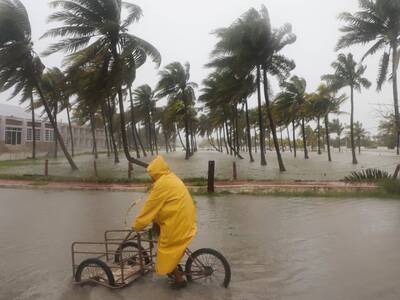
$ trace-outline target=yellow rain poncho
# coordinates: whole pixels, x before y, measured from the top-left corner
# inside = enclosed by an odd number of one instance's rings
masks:
[[[157,223],[160,227],[160,234],[158,244],[156,266],[156,273],[163,275],[173,272],[183,256],[186,249],[196,234],[197,229],[195,221],[196,213],[194,203],[190,194],[184,184],[175,174],[170,171],[169,167],[162,157],[159,156],[151,162],[147,169],[148,173],[155,182],[149,196],[141,210],[133,225],[133,229],[137,231],[143,229],[152,222]]]

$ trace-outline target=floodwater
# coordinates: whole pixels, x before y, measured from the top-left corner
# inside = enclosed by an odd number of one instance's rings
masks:
[[[112,290],[102,287],[80,287],[72,285],[70,247],[72,241],[101,241],[105,230],[123,227],[125,211],[133,199],[138,199],[145,194],[101,192],[69,192],[10,190],[0,190],[0,300],[19,299],[61,300],[144,299],[223,299],[293,299],[297,300],[370,299],[400,299],[400,201],[372,199],[326,199],[276,198],[249,196],[196,197],[199,233],[191,248],[210,247],[221,251],[228,259],[232,268],[232,281],[229,289],[208,287],[192,284],[182,291],[173,291],[169,289],[166,279],[147,275],[122,290]]]
[[[400,160],[394,151],[381,149],[363,151],[358,157],[359,164],[355,166],[351,162],[351,152],[332,152],[333,162],[328,162],[326,153],[319,155],[314,152],[310,152],[310,159],[306,160],[302,157],[303,153],[299,150],[297,158],[293,158],[293,154],[287,151],[283,153],[283,157],[287,172],[280,173],[274,152],[267,152],[268,166],[260,166],[259,159],[259,153],[254,153],[255,163],[250,163],[248,157],[243,160],[236,159],[230,156],[212,151],[199,151],[188,161],[184,159],[185,155],[182,151],[167,154],[160,152],[164,156],[174,172],[183,178],[207,178],[208,160],[216,161],[215,174],[218,179],[232,179],[232,163],[236,160],[239,179],[267,180],[341,180],[353,171],[369,168],[378,168],[392,174]],[[94,176],[93,155],[81,155],[74,158],[81,171],[72,173],[68,163],[62,158],[55,160],[50,160],[49,175],[84,177]],[[128,178],[128,164],[122,153],[120,154],[121,164],[114,165],[112,158],[108,158],[103,153],[97,161],[97,168],[99,177]],[[37,175],[44,175],[44,161],[20,162],[16,165],[10,164],[0,165],[0,174]],[[149,178],[144,169],[134,166],[133,177],[140,179]],[[151,157],[147,157],[145,161],[150,161]]]

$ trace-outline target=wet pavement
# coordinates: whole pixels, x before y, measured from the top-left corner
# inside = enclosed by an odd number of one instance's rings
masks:
[[[400,299],[400,200],[361,199],[277,198],[245,196],[196,197],[199,233],[191,248],[209,247],[217,249],[227,257],[232,266],[232,280],[230,288],[210,288],[193,283],[184,291],[173,291],[169,289],[166,279],[148,275],[124,289],[115,291],[100,287],[78,287],[72,285],[70,247],[72,240],[88,240],[101,241],[105,230],[123,227],[125,211],[133,199],[137,199],[145,195],[126,192],[69,192],[10,190],[0,190],[0,300],[16,299],[20,300],[33,299],[49,300],[118,299],[277,299],[315,300],[352,299]]]

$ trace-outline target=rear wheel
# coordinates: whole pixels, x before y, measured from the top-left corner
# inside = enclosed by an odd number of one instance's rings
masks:
[[[90,283],[97,282],[108,285],[113,286],[115,285],[115,281],[111,269],[107,265],[107,264],[98,259],[92,258],[84,261],[79,265],[75,275],[75,281],[84,284]]]
[[[120,263],[122,259],[123,260],[126,261],[128,265],[140,265],[140,258],[139,251],[141,251],[142,257],[145,266],[146,265],[150,263],[150,259],[148,254],[143,248],[139,246],[136,242],[129,241],[120,245],[116,252],[114,259],[115,263]]]
[[[223,286],[226,288],[228,287],[231,279],[231,271],[230,266],[228,262],[222,254],[215,250],[211,249],[204,248],[196,251],[191,254],[186,262],[185,271],[188,281],[194,281],[210,285],[216,285]]]

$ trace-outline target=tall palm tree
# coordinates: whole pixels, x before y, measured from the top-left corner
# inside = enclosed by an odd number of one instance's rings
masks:
[[[314,115],[318,118],[318,131],[317,129],[318,137],[318,151],[320,151],[320,135],[321,131],[320,124],[320,119],[323,119],[325,128],[325,138],[327,146],[328,160],[332,162],[332,158],[330,148],[330,137],[329,114],[333,113],[337,114],[340,113],[340,107],[347,98],[345,94],[338,96],[332,91],[332,89],[325,84],[320,84],[317,90],[310,99],[310,106],[313,110]]]
[[[62,23],[62,26],[49,30],[43,37],[62,37],[61,41],[53,44],[49,47],[45,54],[50,54],[60,51],[74,53],[69,58],[69,62],[75,66],[80,66],[95,60],[103,59],[103,68],[110,77],[110,89],[114,89],[117,96],[120,115],[120,127],[122,143],[125,155],[128,161],[146,168],[148,164],[132,157],[129,150],[126,128],[123,90],[123,86],[127,81],[123,79],[125,58],[134,56],[139,61],[143,61],[149,55],[158,67],[161,62],[161,55],[154,46],[140,38],[128,32],[129,26],[135,22],[139,21],[143,13],[139,6],[119,0],[60,0],[50,2],[52,6],[61,10],[48,17],[50,21]],[[125,7],[126,11],[121,10]]]
[[[39,58],[33,49],[33,44],[31,38],[31,28],[29,18],[26,10],[22,3],[18,0],[0,0],[0,92],[14,87],[13,94],[15,96],[21,93],[26,97],[30,95],[33,87],[36,90],[43,104],[49,120],[52,125],[56,137],[64,154],[73,170],[78,169],[67,149],[60,133],[58,129],[48,102],[43,93],[40,82],[44,66]]]
[[[152,156],[153,154],[153,139],[156,138],[153,133],[153,126],[155,123],[155,116],[154,116],[156,108],[156,103],[155,92],[150,86],[146,84],[139,87],[133,91],[133,98],[136,109],[140,112],[143,117],[145,122],[145,126],[147,127],[147,135],[148,145]]]
[[[287,116],[292,123],[293,127],[293,139],[294,145],[296,145],[295,130],[295,122],[300,121],[303,140],[304,158],[309,159],[305,129],[305,126],[307,115],[306,103],[309,96],[307,95],[306,90],[307,84],[305,79],[297,76],[292,76],[290,80],[282,82],[281,86],[283,90],[277,97],[275,101],[278,106],[279,110],[287,111]]]
[[[363,124],[360,122],[358,121],[354,123],[354,134],[357,139],[357,143],[359,155],[361,152],[361,141],[362,139],[367,137],[369,133],[364,127],[363,129]]]
[[[338,139],[339,152],[341,152],[341,137],[343,132],[345,128],[343,124],[342,124],[338,118],[337,119],[333,119],[329,127],[330,127],[330,131],[334,132],[337,135]]]
[[[396,146],[394,142],[395,141],[393,138],[396,134],[397,133],[396,129],[396,125],[395,118],[393,113],[387,113],[382,116],[382,118],[379,123],[378,130],[378,138],[382,144],[390,149],[394,149]]]
[[[261,165],[266,165],[265,150],[265,133],[263,113],[263,107],[261,97],[261,82],[263,79],[267,114],[270,128],[273,136],[275,149],[280,170],[285,172],[285,169],[281,155],[274,122],[272,115],[269,98],[269,86],[267,74],[278,76],[280,80],[288,76],[290,71],[295,67],[294,62],[279,53],[285,46],[295,42],[296,36],[291,33],[291,26],[288,24],[274,31],[271,27],[268,11],[264,5],[259,12],[253,8],[249,10],[233,24],[228,28],[218,29],[216,33],[219,39],[212,54],[215,59],[208,65],[215,67],[224,68],[228,67],[238,74],[248,74],[255,72],[256,80],[258,107],[258,120],[260,136],[260,145]]]
[[[167,65],[160,73],[160,80],[156,89],[158,98],[168,97],[172,101],[182,102],[184,111],[184,123],[186,143],[185,142],[186,154],[185,159],[189,159],[192,154],[190,143],[190,108],[194,105],[195,97],[195,88],[197,88],[197,84],[190,81],[190,64],[186,62],[185,66],[178,62],[174,62]]]
[[[380,91],[384,82],[388,79],[389,65],[391,60],[391,75],[393,90],[394,112],[397,128],[397,135],[396,139],[397,149],[397,154],[400,155],[400,120],[397,76],[399,57],[400,29],[400,2],[392,0],[359,0],[359,5],[361,10],[353,14],[347,12],[340,14],[340,18],[347,24],[340,29],[344,34],[338,42],[337,49],[342,49],[354,45],[361,45],[372,44],[364,56],[363,59],[380,51],[384,51],[380,62],[379,71],[377,82],[377,90]]]
[[[337,59],[338,60],[332,63],[332,68],[335,70],[334,74],[330,74],[322,76],[322,79],[327,81],[331,88],[338,90],[344,87],[349,87],[350,89],[351,108],[350,125],[351,137],[352,159],[353,165],[358,163],[356,156],[354,138],[354,90],[359,91],[363,88],[369,88],[371,85],[370,81],[363,76],[366,70],[366,66],[358,65],[355,61],[352,54],[344,55],[346,54],[339,54]]]

